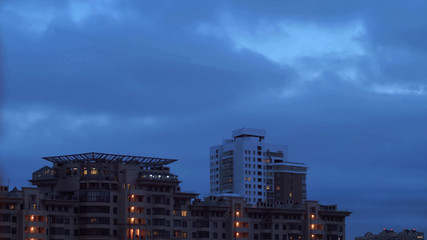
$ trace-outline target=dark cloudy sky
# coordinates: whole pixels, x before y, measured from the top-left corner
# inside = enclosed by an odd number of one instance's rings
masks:
[[[396,229],[413,228],[427,231],[427,1],[171,1],[11,1],[0,3],[1,116],[2,120],[0,154],[3,183],[10,179],[11,186],[27,186],[32,172],[49,163],[39,157],[93,151],[175,158],[181,159],[171,169],[180,176],[185,190],[208,194],[208,148],[230,136],[232,130],[243,126],[266,129],[268,142],[288,144],[290,161],[304,162],[309,166],[308,181],[308,198],[327,204],[338,203],[339,207],[353,212],[347,223],[347,237],[351,238],[369,231],[378,232],[384,227]]]

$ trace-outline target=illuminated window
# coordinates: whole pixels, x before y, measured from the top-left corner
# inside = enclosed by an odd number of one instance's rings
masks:
[[[289,193],[289,197],[293,198],[292,197],[292,193]]]
[[[11,204],[9,207],[10,210],[14,210],[15,209],[15,205]]]
[[[240,212],[238,211],[236,211],[236,217],[240,217]]]
[[[187,232],[182,232],[182,238],[187,238]]]
[[[186,217],[187,217],[187,211],[182,211],[181,214],[181,216]]]
[[[91,168],[90,174],[91,173],[93,175],[97,175],[98,174],[98,170],[95,168]]]
[[[277,185],[276,190],[280,190],[280,186],[278,186]]]
[[[88,173],[87,168],[85,166],[83,169],[83,175],[87,175]]]
[[[313,214],[311,214],[311,219],[314,220],[315,219],[315,215]]]

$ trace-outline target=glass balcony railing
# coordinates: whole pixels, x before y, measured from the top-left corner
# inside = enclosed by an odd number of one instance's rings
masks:
[[[139,178],[141,179],[139,180],[149,180],[166,181],[178,181],[178,177],[177,175],[169,174],[161,174],[145,173],[141,173]]]
[[[56,177],[56,170],[47,166],[40,169],[32,174],[32,180],[40,180],[51,179],[55,179]]]

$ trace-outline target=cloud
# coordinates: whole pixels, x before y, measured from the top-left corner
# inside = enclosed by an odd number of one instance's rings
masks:
[[[313,23],[305,23],[289,21],[275,22],[261,21],[257,23],[249,28],[247,23],[240,23],[231,16],[227,14],[222,18],[219,26],[211,26],[208,24],[200,24],[199,31],[203,34],[229,38],[237,49],[247,49],[262,55],[268,59],[279,64],[292,64],[300,58],[306,57],[317,58],[327,56],[334,55],[338,58],[342,58],[366,54],[363,45],[357,41],[364,35],[364,28],[362,23],[358,22],[351,22],[337,26],[324,26]]]
[[[232,130],[243,126],[267,129],[268,142],[289,144],[290,160],[309,164],[309,196],[327,203],[335,203],[354,212],[346,230],[351,236],[363,234],[367,226],[363,222],[392,208],[400,209],[386,218],[394,223],[402,215],[407,223],[416,223],[425,209],[415,202],[426,197],[415,194],[427,186],[422,174],[426,170],[427,138],[420,133],[426,132],[427,117],[425,72],[426,56],[423,9],[420,2],[407,3],[358,1],[350,4],[340,1],[312,2],[249,2],[245,1],[201,3],[197,2],[161,2],[93,1],[47,2],[22,1],[6,3],[0,7],[2,43],[3,94],[2,111],[3,132],[0,153],[3,171],[14,178],[12,182],[23,187],[32,172],[47,164],[38,157],[93,151],[177,158],[181,160],[170,167],[183,181],[183,188],[207,194],[208,184],[207,148],[230,136]],[[380,225],[381,219],[375,218],[373,226]]]

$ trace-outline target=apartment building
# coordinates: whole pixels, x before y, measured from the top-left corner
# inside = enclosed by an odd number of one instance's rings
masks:
[[[363,237],[355,237],[355,240],[424,240],[424,233],[422,232],[416,231],[416,229],[405,229],[401,232],[397,232],[392,229],[388,229],[384,228],[383,231],[378,234],[374,234],[370,232],[366,233]]]
[[[255,205],[260,202],[271,204],[302,204],[306,199],[306,175],[307,167],[302,163],[292,162],[288,161],[288,150],[286,145],[273,144],[265,142],[265,138],[266,134],[265,130],[245,128],[241,128],[232,132],[232,138],[226,140],[220,145],[214,146],[210,148],[210,194],[215,195],[226,193],[235,193],[241,195],[249,203]]]
[[[177,160],[157,158],[96,153],[85,153],[72,155],[45,157],[44,159],[52,163],[52,167],[46,166],[34,172],[30,182],[37,187],[33,188],[24,187],[20,190],[15,189],[9,192],[3,189],[0,196],[1,208],[0,239],[120,239],[168,238],[176,235],[173,229],[173,220],[181,218],[175,214],[185,215],[191,202],[198,194],[180,192],[178,176],[171,174],[167,165]]]
[[[255,205],[248,203],[244,197],[237,194],[223,194],[200,199],[196,193],[181,192],[179,177],[171,173],[168,165],[177,160],[170,159],[99,153],[84,153],[79,154],[49,157],[43,158],[51,164],[34,172],[30,181],[36,187],[24,187],[19,190],[15,188],[11,190],[3,186],[0,190],[0,240],[9,240],[22,239],[26,240],[119,239],[273,239],[281,240],[312,239],[345,240],[345,217],[349,216],[350,212],[337,210],[335,205],[325,206],[313,201],[306,201],[302,204],[278,203],[274,204],[259,202]]]

